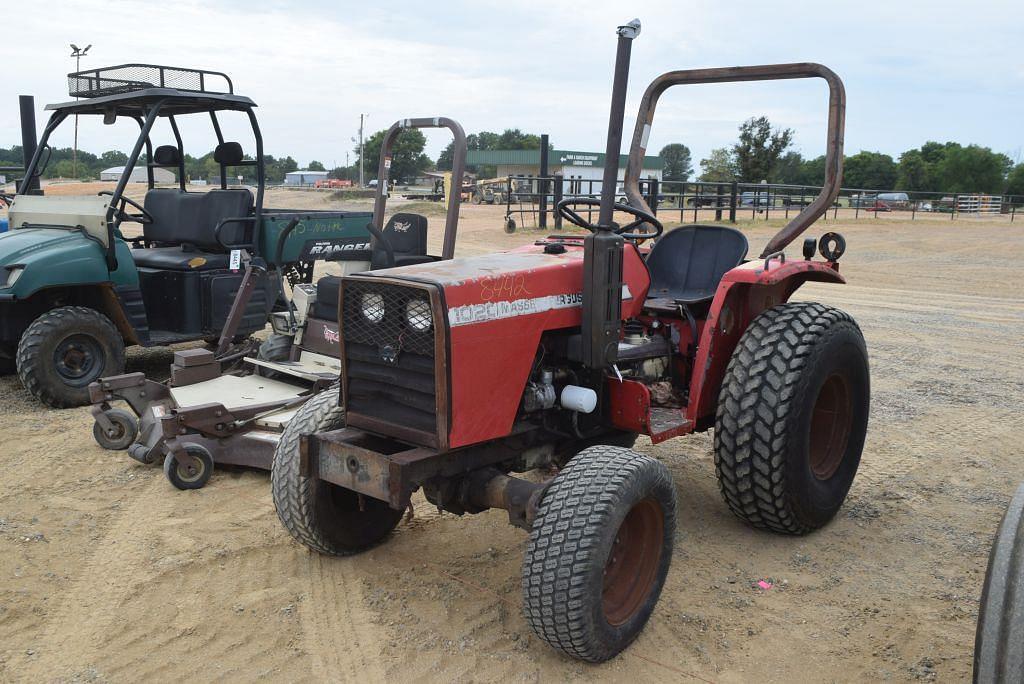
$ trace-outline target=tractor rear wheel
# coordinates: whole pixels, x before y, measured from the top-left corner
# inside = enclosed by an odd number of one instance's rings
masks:
[[[292,537],[312,550],[328,555],[350,555],[366,549],[382,541],[400,521],[404,511],[393,510],[386,502],[366,496],[361,497],[355,492],[322,480],[303,476],[300,470],[300,436],[341,428],[345,424],[343,408],[338,405],[338,386],[334,385],[306,402],[289,422],[281,436],[272,465],[272,497],[279,518]]]
[[[610,659],[630,644],[644,627],[658,600],[670,565],[676,521],[676,496],[670,473],[662,463],[622,447],[595,446],[583,450],[552,480],[539,501],[523,565],[524,614],[536,634],[551,646],[571,656],[595,663]]]
[[[981,598],[976,635],[974,659],[974,682],[1024,682],[1024,651],[1020,648],[1024,640],[1024,529],[1024,485],[1018,488],[1005,514],[993,543]]]
[[[125,349],[122,337],[108,317],[94,309],[80,306],[63,306],[49,311],[36,318],[22,335],[17,352],[18,373],[24,387],[41,402],[55,408],[63,408],[89,404],[88,385],[99,378],[123,373],[125,363]]]
[[[858,468],[867,428],[870,398],[868,359],[863,335],[853,319],[843,311],[817,303],[785,303],[761,313],[744,332],[729,362],[719,397],[714,439],[716,472],[723,497],[733,513],[753,526],[787,534],[803,534],[821,527],[834,517],[845,499]]]

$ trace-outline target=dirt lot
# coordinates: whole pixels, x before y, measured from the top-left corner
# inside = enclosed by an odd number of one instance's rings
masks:
[[[414,516],[386,544],[356,558],[320,558],[291,541],[275,518],[265,472],[219,471],[206,489],[187,493],[173,490],[159,471],[96,446],[87,409],[49,411],[30,401],[15,378],[0,378],[0,680],[137,681],[144,680],[521,681],[790,681],[963,680],[970,677],[974,626],[990,538],[1013,489],[1024,477],[1020,409],[1024,396],[1024,286],[1019,273],[1024,254],[1024,225],[941,220],[906,222],[890,217],[829,224],[847,236],[846,286],[811,285],[798,294],[846,308],[862,325],[871,353],[873,380],[872,416],[861,470],[845,507],[830,527],[805,538],[785,538],[748,529],[731,516],[716,491],[709,433],[637,448],[664,461],[673,472],[681,506],[675,557],[662,600],[642,636],[625,654],[602,666],[583,665],[558,655],[533,637],[519,610],[520,561],[527,537],[496,512],[465,518],[439,513],[418,497]],[[467,255],[523,244],[538,234],[503,234],[497,208],[466,206],[458,250]],[[171,360],[169,349],[132,351],[129,368],[162,374]],[[272,193],[268,206],[329,206],[324,194]],[[774,230],[763,223],[745,225],[756,251]],[[771,591],[754,587],[761,578],[775,582]]]

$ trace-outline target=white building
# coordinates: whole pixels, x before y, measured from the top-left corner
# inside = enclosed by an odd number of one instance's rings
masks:
[[[176,182],[176,177],[172,172],[164,168],[153,168],[154,181],[158,184],[172,184]],[[119,166],[109,168],[100,172],[100,181],[118,181],[124,173],[125,167]],[[147,168],[143,165],[137,165],[132,171],[129,182],[136,182],[143,183],[148,182]]]
[[[328,171],[297,170],[297,171],[290,172],[285,175],[284,185],[291,186],[311,186],[315,185],[317,181],[326,180],[328,176]]]

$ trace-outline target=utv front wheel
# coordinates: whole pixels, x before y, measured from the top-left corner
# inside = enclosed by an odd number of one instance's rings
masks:
[[[833,518],[844,501],[859,466],[867,426],[870,398],[868,360],[864,339],[858,326],[846,312],[817,303],[788,303],[766,310],[755,319],[741,337],[728,366],[719,397],[714,441],[716,470],[722,495],[732,512],[753,526],[789,534],[803,534],[821,527]]]
[[[279,518],[292,537],[312,550],[329,555],[350,555],[366,549],[382,541],[397,525],[403,513],[390,507],[388,503],[371,497],[361,497],[355,492],[314,477],[305,477],[300,470],[300,436],[344,427],[344,410],[338,404],[338,389],[336,385],[317,395],[304,404],[289,422],[282,434],[275,452],[272,468],[272,497]]]
[[[676,518],[676,494],[669,471],[660,462],[622,447],[595,446],[582,450],[550,483],[539,502],[524,561],[522,580],[525,616],[536,634],[551,646],[571,656],[592,662],[604,662],[628,646],[645,626],[659,598],[671,561]]]
[[[63,408],[89,404],[88,384],[99,378],[123,373],[125,363],[125,350],[122,338],[109,318],[94,309],[78,306],[65,306],[48,311],[37,318],[23,333],[17,351],[17,363],[19,376],[25,388],[41,402],[55,408]]]

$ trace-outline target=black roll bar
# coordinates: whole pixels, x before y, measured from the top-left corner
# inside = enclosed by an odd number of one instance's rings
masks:
[[[653,80],[644,93],[638,113],[625,175],[624,188],[630,205],[649,211],[649,207],[638,188],[643,161],[656,107],[661,94],[670,87],[678,85],[816,78],[823,78],[829,86],[829,102],[824,185],[817,197],[772,238],[761,253],[761,257],[780,251],[802,233],[828,210],[839,193],[842,173],[846,98],[843,83],[837,74],[825,66],[814,62],[670,71]]]
[[[467,145],[464,129],[457,121],[446,117],[404,119],[397,121],[389,128],[382,143],[378,172],[378,185],[375,199],[372,223],[379,231],[383,231],[391,160],[391,152],[395,141],[402,130],[412,128],[449,128],[454,138],[452,176],[452,195],[448,199],[448,206],[442,252],[442,259],[453,259],[455,245],[462,186],[464,176]]]

